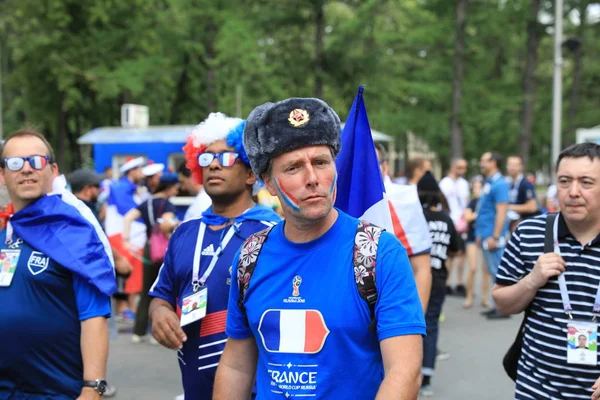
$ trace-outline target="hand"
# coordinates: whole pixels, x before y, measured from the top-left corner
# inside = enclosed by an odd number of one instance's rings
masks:
[[[77,400],[101,400],[102,398],[100,394],[95,390],[93,388],[85,387],[83,387],[81,392]]]
[[[133,268],[130,262],[124,257],[117,253],[114,253],[115,268],[117,272],[121,275],[128,275],[132,272]]]
[[[487,242],[488,250],[494,250],[498,248],[498,243],[496,239],[492,237],[491,237],[487,239]]]
[[[548,253],[540,256],[537,260],[531,272],[528,276],[529,281],[536,290],[544,286],[551,277],[559,275],[564,272],[566,268],[566,264],[563,258],[559,255],[555,253]]]
[[[173,349],[181,349],[187,338],[180,325],[177,316],[174,312],[163,306],[161,306],[154,311],[151,316],[152,322],[152,332],[153,336],[159,343],[168,348]]]
[[[596,400],[600,399],[600,378],[598,378],[592,387],[592,388],[594,391],[591,397],[592,400]]]

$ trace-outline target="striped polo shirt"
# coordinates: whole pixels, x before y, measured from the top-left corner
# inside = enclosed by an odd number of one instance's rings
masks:
[[[531,305],[531,313],[525,325],[522,354],[518,364],[518,372],[515,399],[589,399],[593,391],[591,387],[600,376],[600,366],[579,365],[567,364],[567,325],[569,321],[563,307],[557,277],[553,277],[537,293]],[[561,214],[558,223],[558,236],[561,254],[567,265],[565,277],[572,308],[573,320],[591,322],[593,318],[593,303],[600,281],[600,235],[590,242],[582,246],[569,231]],[[543,252],[546,216],[542,215],[521,222],[506,247],[496,279],[498,285],[508,286],[516,283],[533,269],[535,262]]]

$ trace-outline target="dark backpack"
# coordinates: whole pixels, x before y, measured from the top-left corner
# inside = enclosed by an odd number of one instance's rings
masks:
[[[376,327],[375,306],[378,296],[375,284],[375,273],[378,242],[383,229],[364,221],[360,221],[357,227],[354,239],[353,262],[354,274],[357,288],[361,297],[368,305],[371,318],[369,329],[374,332]],[[249,236],[242,246],[237,267],[237,276],[239,291],[239,297],[238,304],[241,310],[245,310],[245,296],[258,261],[259,256],[264,244],[267,240],[272,227]]]

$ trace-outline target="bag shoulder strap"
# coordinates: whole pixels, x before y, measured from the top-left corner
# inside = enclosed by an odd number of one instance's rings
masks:
[[[548,253],[552,252],[554,248],[553,228],[554,220],[558,217],[558,213],[549,213],[546,217],[544,241],[543,253]],[[520,331],[524,331],[525,322],[528,317],[531,313],[531,302],[525,311],[525,316],[521,325]]]
[[[544,243],[544,247],[543,252],[548,253],[553,252],[554,248],[553,227],[555,219],[558,217],[558,213],[549,213],[546,218],[545,230]]]
[[[379,239],[384,229],[364,221],[360,221],[357,227],[354,240],[353,259],[354,276],[359,294],[367,304],[369,308],[371,319],[369,329],[374,333],[376,326],[375,307],[378,297],[375,282],[376,264],[378,244]]]
[[[269,234],[273,227],[273,225],[248,237],[244,242],[241,249],[237,267],[237,277],[239,292],[238,304],[241,310],[245,310],[245,298],[249,285],[251,279],[257,264],[259,256]]]
[[[150,223],[150,226],[153,227],[156,223],[153,210],[153,197],[150,197],[147,201],[148,218]]]

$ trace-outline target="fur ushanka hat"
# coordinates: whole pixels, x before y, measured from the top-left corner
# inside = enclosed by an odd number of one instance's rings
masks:
[[[259,178],[266,172],[270,160],[280,155],[303,147],[315,145],[326,145],[330,146],[335,157],[339,153],[341,145],[340,136],[340,119],[333,109],[325,102],[316,98],[290,98],[276,103],[266,103],[255,108],[248,117],[243,138],[245,148],[253,171]]]

